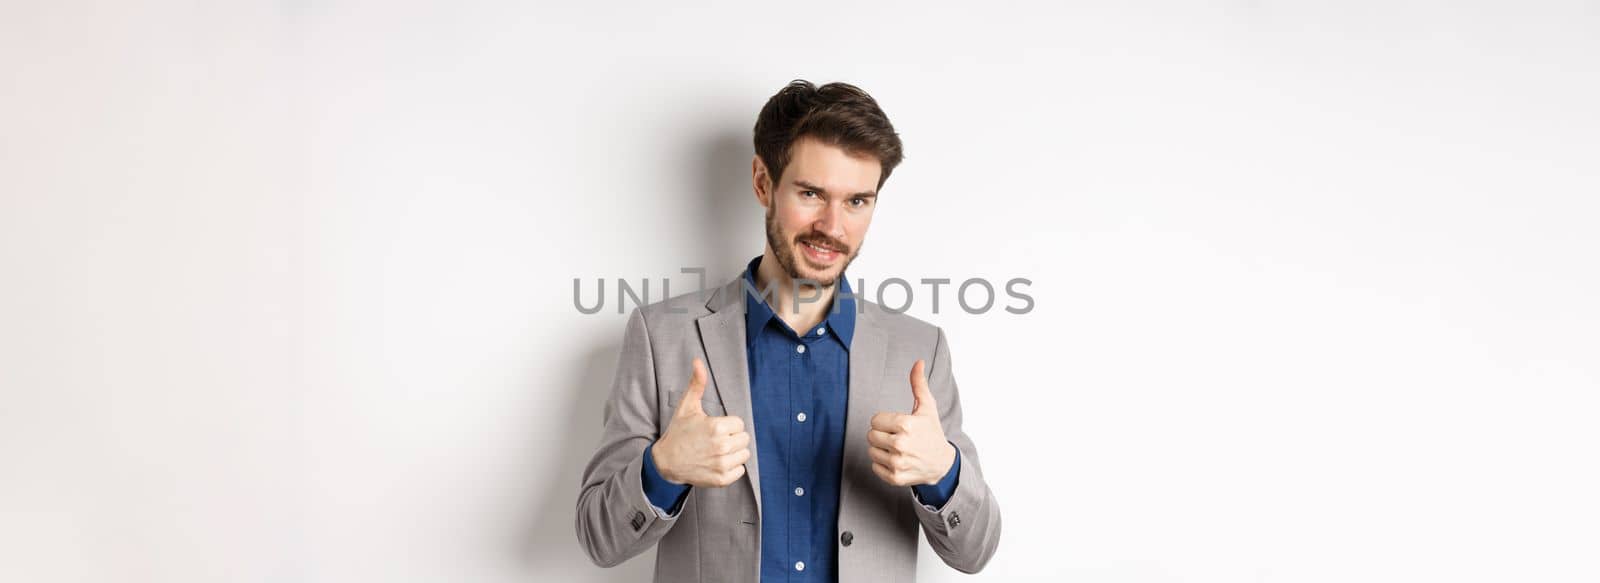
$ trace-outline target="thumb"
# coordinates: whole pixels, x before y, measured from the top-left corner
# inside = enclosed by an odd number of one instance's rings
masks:
[[[692,360],[693,373],[687,389],[677,409],[677,416],[705,416],[701,403],[706,385],[707,373],[703,363],[698,357]]]
[[[913,366],[910,375],[910,381],[913,393],[914,401],[913,415],[937,415],[937,404],[928,386],[924,372],[924,360],[918,359]]]

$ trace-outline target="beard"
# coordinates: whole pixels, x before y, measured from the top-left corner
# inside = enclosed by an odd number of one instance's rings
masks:
[[[783,231],[776,221],[773,206],[766,208],[765,228],[768,245],[772,248],[781,268],[793,280],[807,279],[824,288],[834,286],[853,260],[859,255],[860,247],[852,249],[840,242],[819,233],[811,233],[802,237],[793,237]],[[801,259],[796,256],[794,245],[808,242],[841,251],[846,256],[835,274],[807,278],[800,273],[798,263]]]

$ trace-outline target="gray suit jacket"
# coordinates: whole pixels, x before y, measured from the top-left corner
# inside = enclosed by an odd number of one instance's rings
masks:
[[[759,580],[760,520],[759,453],[753,440],[745,477],[726,488],[692,487],[677,514],[663,519],[642,493],[642,451],[664,431],[686,389],[696,356],[705,359],[712,377],[701,403],[708,415],[737,415],[754,431],[745,342],[743,277],[705,293],[687,294],[632,310],[628,320],[619,362],[604,413],[604,428],[600,443],[584,471],[575,520],[577,539],[598,566],[615,566],[657,544],[655,582],[751,582]],[[977,449],[962,427],[962,411],[947,344],[941,328],[858,299],[859,311],[849,356],[848,404],[837,536],[840,583],[885,583],[914,581],[919,529],[943,562],[962,572],[978,573],[995,553],[1001,532],[1000,507],[983,477]],[[888,485],[872,473],[866,437],[871,416],[880,411],[910,412],[914,403],[908,375],[917,359],[923,359],[946,436],[961,452],[957,491],[938,512],[916,501],[911,488]]]

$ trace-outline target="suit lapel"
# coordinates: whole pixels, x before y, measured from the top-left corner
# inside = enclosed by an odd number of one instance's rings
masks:
[[[727,415],[740,417],[753,437],[755,429],[748,371],[745,324],[745,308],[741,277],[736,277],[733,281],[719,288],[705,305],[713,312],[696,320],[706,353],[714,387]],[[759,475],[756,444],[753,438],[749,446],[751,456],[744,466],[756,500],[757,517],[760,515],[760,498]]]
[[[846,426],[840,505],[841,517],[845,516],[846,505],[851,494],[851,484],[858,480],[877,479],[871,470],[867,439],[871,417],[878,412],[883,372],[886,362],[886,337],[874,321],[869,309],[858,312],[849,355],[850,366]]]

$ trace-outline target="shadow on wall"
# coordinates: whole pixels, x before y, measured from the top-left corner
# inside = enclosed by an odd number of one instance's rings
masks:
[[[574,523],[582,473],[600,440],[604,411],[621,349],[621,327],[601,335],[609,340],[572,360],[572,369],[556,378],[567,381],[565,394],[553,395],[549,402],[565,407],[566,426],[557,432],[565,441],[543,447],[560,447],[560,463],[542,478],[550,495],[535,504],[535,513],[522,544],[535,575],[553,576],[562,573],[584,573],[580,580],[630,582],[652,580],[655,550],[647,551],[607,570],[593,565],[578,543]],[[736,276],[750,258],[761,253],[764,243],[763,212],[750,187],[750,160],[754,154],[748,130],[726,126],[719,131],[709,132],[696,149],[699,158],[686,161],[703,170],[693,191],[701,195],[694,204],[686,204],[680,229],[665,229],[695,239],[685,248],[694,249],[696,256],[685,259],[684,265],[661,266],[660,272],[670,274],[680,267],[706,267],[708,289]],[[529,391],[549,391],[549,387],[529,387]]]
[[[537,581],[540,574],[548,575],[589,571],[592,576],[580,580],[629,582],[650,581],[653,575],[654,551],[647,551],[615,567],[604,569],[593,564],[578,543],[575,527],[576,506],[583,470],[599,441],[603,422],[604,404],[608,397],[621,347],[621,332],[617,330],[615,340],[589,350],[582,358],[574,360],[575,372],[561,378],[577,380],[568,385],[566,425],[557,435],[564,436],[564,442],[544,446],[560,448],[560,460],[554,471],[541,477],[547,484],[543,491],[551,493],[538,503],[533,523],[529,528],[524,548],[531,554],[529,563]]]
[[[728,127],[707,137],[699,149],[703,171],[700,187],[702,205],[694,208],[698,211],[685,222],[692,227],[685,232],[685,236],[696,238],[699,245],[696,259],[707,269],[707,287],[714,287],[738,275],[744,268],[746,262],[763,251],[765,243],[764,210],[756,199],[751,181],[751,163],[754,153],[750,129]]]

